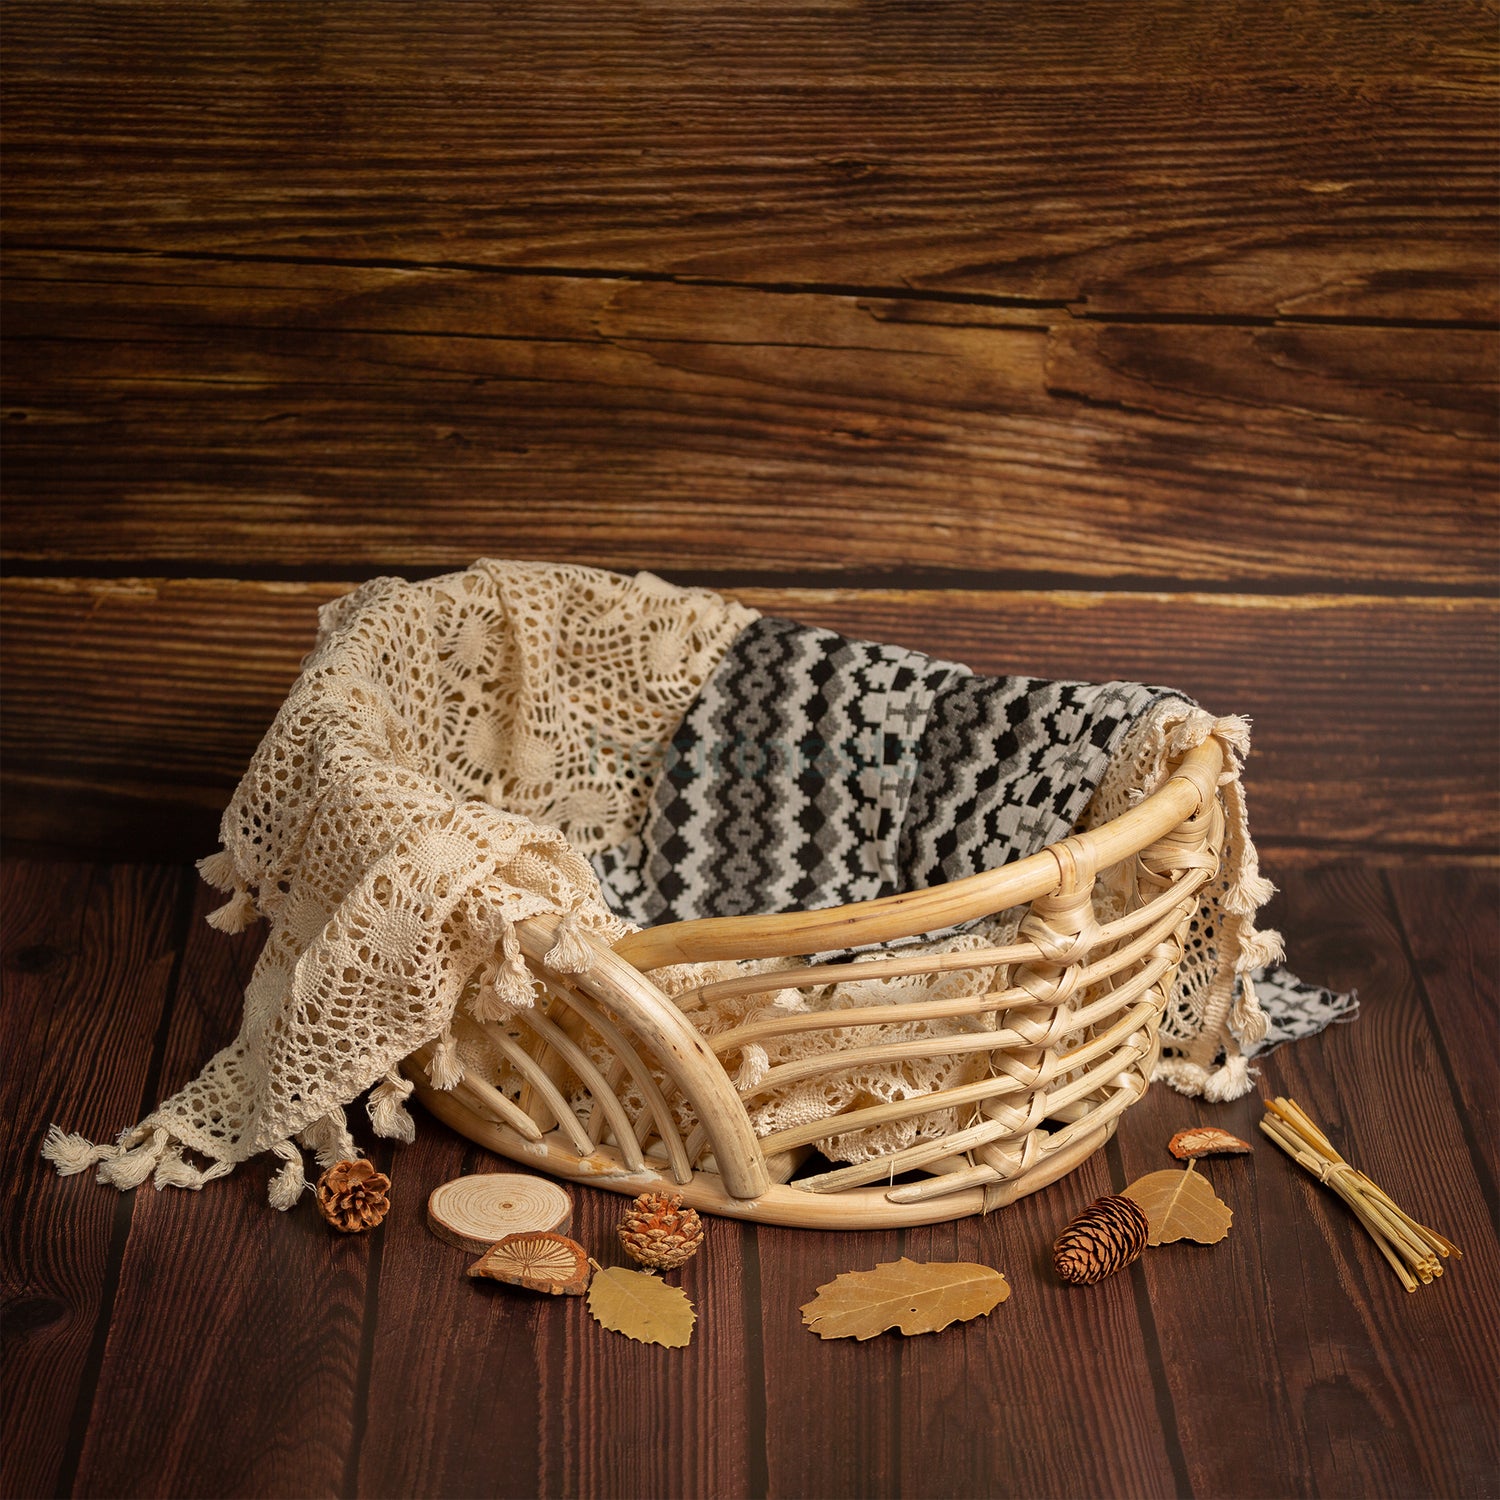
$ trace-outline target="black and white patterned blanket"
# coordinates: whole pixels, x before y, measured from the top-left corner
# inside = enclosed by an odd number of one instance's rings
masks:
[[[899,647],[848,639],[830,631],[762,617],[744,630],[677,729],[639,836],[594,860],[611,907],[642,925],[689,918],[823,907],[931,886],[1026,856],[1069,832],[1083,811],[1123,734],[1162,691],[1125,683],[1089,684],[976,676],[968,668]]]
[[[849,639],[831,631],[762,616],[742,631],[682,721],[672,740],[640,832],[620,846],[592,857],[606,901],[615,911],[642,926],[691,918],[818,908],[929,887],[1026,857],[1072,832],[1131,725],[1172,691],[1119,681],[1097,685],[1019,677],[991,678],[905,648]],[[1299,1036],[1350,1010],[1353,999],[1299,984],[1283,971],[1272,988],[1271,1032],[1257,1051],[1284,1039],[1279,1010]]]

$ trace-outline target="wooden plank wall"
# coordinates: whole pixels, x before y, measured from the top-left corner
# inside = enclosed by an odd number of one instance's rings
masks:
[[[579,561],[717,585],[763,608],[957,656],[980,669],[1168,681],[1258,721],[1251,781],[1259,840],[1283,858],[1493,858],[1500,797],[1497,709],[1495,18],[1493,5],[1148,3],[638,5],[457,3],[329,8],[213,0],[194,6],[18,0],[8,7],[4,91],[3,535],[4,831],[12,844],[157,859],[205,851],[220,807],[311,644],[315,605],[374,573],[435,574],[487,555]]]

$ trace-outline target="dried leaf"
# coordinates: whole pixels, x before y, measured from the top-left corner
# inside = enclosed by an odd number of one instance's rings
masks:
[[[1206,1244],[1216,1243],[1227,1236],[1233,1213],[1216,1195],[1207,1179],[1197,1172],[1193,1162],[1185,1171],[1165,1170],[1146,1175],[1124,1189],[1123,1195],[1136,1201],[1146,1212],[1150,1225],[1149,1245],[1154,1246],[1187,1238]]]
[[[588,1306],[595,1319],[605,1327],[644,1343],[655,1343],[670,1347],[683,1347],[689,1344],[696,1317],[692,1304],[680,1288],[669,1285],[648,1271],[636,1271],[620,1267],[610,1267],[596,1271],[588,1295]]]
[[[1180,1160],[1194,1159],[1213,1154],[1247,1154],[1253,1150],[1250,1144],[1217,1127],[1201,1126],[1179,1132],[1172,1137],[1168,1144],[1169,1151]]]
[[[582,1295],[590,1281],[590,1264],[586,1251],[575,1241],[559,1234],[537,1232],[506,1235],[467,1270],[470,1277],[484,1277],[553,1295]]]
[[[848,1337],[866,1340],[893,1326],[908,1335],[944,1329],[952,1323],[987,1314],[1008,1297],[1010,1289],[1003,1275],[989,1267],[971,1263],[916,1263],[904,1257],[868,1271],[844,1273],[819,1289],[816,1298],[801,1307],[805,1324],[825,1339]]]

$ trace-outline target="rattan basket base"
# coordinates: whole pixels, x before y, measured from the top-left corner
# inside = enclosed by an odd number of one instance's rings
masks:
[[[484,1118],[453,1097],[416,1080],[416,1096],[434,1116],[465,1137],[508,1158],[565,1179],[632,1197],[647,1190],[670,1192],[697,1210],[776,1226],[838,1230],[897,1228],[950,1221],[1006,1205],[1052,1184],[1086,1160],[1114,1134],[1119,1118],[1083,1135],[1035,1169],[991,1191],[987,1206],[984,1188],[972,1188],[923,1202],[896,1203],[889,1200],[885,1185],[822,1195],[790,1185],[773,1184],[756,1199],[741,1199],[729,1194],[718,1174],[699,1168],[688,1183],[678,1183],[668,1170],[633,1171],[614,1148],[600,1145],[590,1157],[580,1160],[567,1142],[554,1134],[532,1143],[511,1128]]]

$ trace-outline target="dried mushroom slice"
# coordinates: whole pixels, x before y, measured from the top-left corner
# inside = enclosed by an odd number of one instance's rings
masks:
[[[1172,1155],[1180,1160],[1195,1159],[1214,1154],[1248,1154],[1253,1150],[1250,1144],[1217,1127],[1200,1126],[1178,1132],[1169,1141],[1168,1148]]]
[[[483,1277],[552,1295],[582,1295],[588,1287],[591,1269],[587,1254],[581,1245],[566,1236],[548,1232],[526,1232],[507,1236],[491,1247],[468,1271],[469,1277]]]

